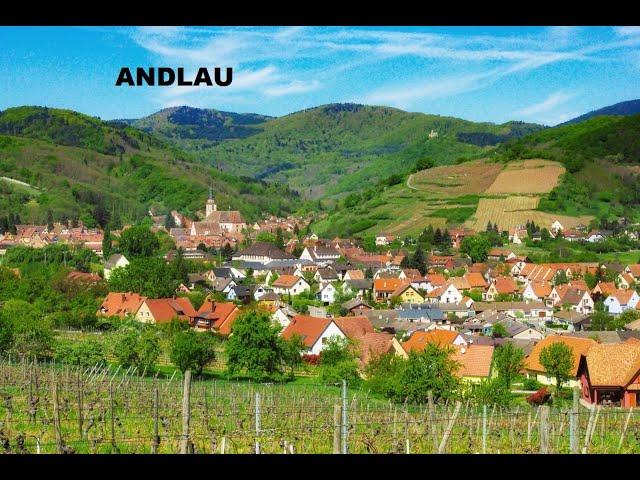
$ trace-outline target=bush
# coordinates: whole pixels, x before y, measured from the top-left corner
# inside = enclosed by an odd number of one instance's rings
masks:
[[[161,352],[159,340],[154,327],[143,325],[125,324],[114,334],[113,353],[119,363],[123,368],[136,367],[142,372],[153,368]]]
[[[472,386],[472,397],[477,404],[482,405],[510,406],[513,401],[513,397],[505,381],[499,378],[494,378],[489,380],[484,380],[477,384]]]
[[[95,339],[90,338],[82,341],[59,341],[55,348],[55,357],[57,361],[77,366],[84,367],[102,366],[106,365],[106,359],[103,345]]]
[[[534,378],[529,378],[528,376],[523,382],[522,386],[523,390],[535,391],[539,390],[542,386],[543,385]]]

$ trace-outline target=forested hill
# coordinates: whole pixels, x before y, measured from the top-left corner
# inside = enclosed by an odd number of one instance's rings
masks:
[[[298,195],[282,185],[269,184],[248,177],[242,178],[222,172],[193,159],[193,155],[158,137],[122,123],[112,124],[73,111],[34,107],[19,107],[0,112],[0,177],[7,177],[0,180],[0,215],[17,212],[23,222],[45,223],[46,219],[79,218],[89,225],[113,220],[119,223],[138,220],[152,208],[161,214],[176,208],[191,216],[203,208],[209,185],[213,186],[219,207],[238,209],[250,220],[257,219],[264,211],[282,215],[300,207]],[[29,187],[13,181],[25,182]]]
[[[346,104],[330,104],[309,109],[265,121],[257,126],[261,131],[245,138],[228,140],[201,151],[202,156],[226,171],[261,179],[285,181],[305,196],[313,198],[330,197],[361,188],[366,185],[394,174],[405,173],[414,169],[418,160],[431,158],[438,164],[449,164],[462,157],[477,158],[493,151],[499,143],[542,129],[539,125],[511,122],[500,125],[472,122],[450,117],[406,112],[395,108]]]
[[[579,123],[594,117],[601,116],[623,116],[639,114],[640,112],[640,99],[632,100],[621,102],[592,111],[565,122],[562,125]]]

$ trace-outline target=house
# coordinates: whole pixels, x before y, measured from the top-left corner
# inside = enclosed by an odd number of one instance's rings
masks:
[[[462,293],[452,284],[446,284],[443,286],[435,289],[427,293],[426,300],[433,303],[439,302],[440,303],[448,303],[457,304],[461,302],[463,298]]]
[[[544,301],[548,298],[552,291],[553,287],[550,283],[546,282],[532,282],[527,284],[523,292],[522,296],[524,300]]]
[[[384,246],[388,245],[394,241],[395,240],[395,236],[384,234],[386,233],[378,233],[380,234],[376,235],[375,242],[376,246]]]
[[[191,325],[197,330],[213,330],[223,335],[230,335],[232,326],[240,311],[235,303],[231,302],[217,302],[207,299],[197,311],[191,321]]]
[[[488,286],[487,282],[482,273],[478,272],[466,272],[463,277],[468,284],[470,289],[475,290],[480,290],[484,291]]]
[[[635,279],[640,277],[640,264],[630,264],[625,267],[625,271],[626,273],[630,273],[633,277]]]
[[[253,288],[253,299],[257,301],[258,301],[263,297],[269,293],[273,293],[270,288],[266,287],[263,285],[255,285]],[[274,294],[273,294],[275,298],[278,295]]]
[[[406,352],[415,351],[423,351],[427,344],[434,343],[440,346],[448,345],[467,346],[468,344],[462,335],[455,331],[442,329],[436,329],[427,332],[421,331],[416,331],[411,335],[409,339],[402,344],[403,347]]]
[[[508,234],[509,242],[515,244],[522,244],[524,239],[526,239],[528,235],[527,229],[521,226],[517,227],[513,227],[509,229]]]
[[[518,293],[518,286],[516,282],[513,278],[509,277],[500,276],[495,278],[488,288],[487,291],[482,293],[482,297],[483,301],[494,301],[498,295],[514,295]]]
[[[298,295],[305,291],[309,291],[311,287],[304,278],[291,275],[282,275],[271,285],[275,293],[280,294]]]
[[[449,229],[449,233],[451,240],[452,244],[452,248],[459,249],[462,242],[467,236],[475,235],[475,231],[469,229],[463,228],[453,228]]]
[[[299,314],[293,310],[289,305],[285,304],[276,308],[272,313],[271,318],[273,322],[279,324],[282,328],[286,328],[290,323],[293,318]]]
[[[346,280],[342,285],[342,290],[343,294],[348,295],[354,295],[359,298],[364,298],[368,291],[369,293],[373,286],[373,280],[369,279],[356,279],[352,280]]]
[[[609,295],[604,301],[605,307],[610,314],[614,315],[618,315],[626,310],[635,309],[640,301],[640,297],[636,291],[631,289],[624,290],[618,289],[609,294]]]
[[[340,280],[337,273],[333,268],[327,267],[329,268],[318,268],[314,276],[314,279],[319,282],[332,282]]]
[[[469,383],[477,383],[490,377],[492,372],[492,367],[493,355],[495,347],[492,345],[484,345],[471,344],[467,345],[455,345],[452,359],[458,363],[458,368],[456,371],[456,376]]]
[[[107,281],[110,278],[111,274],[115,268],[122,268],[126,267],[129,263],[128,259],[124,255],[120,254],[112,254],[107,260],[104,265],[104,277]]]
[[[336,249],[330,246],[325,246],[316,244],[316,245],[305,247],[299,258],[301,259],[305,259],[317,264],[328,264],[337,261],[341,255]]]
[[[197,314],[188,297],[174,297],[175,298],[146,299],[143,301],[134,317],[141,322],[146,323],[160,324],[169,322],[174,319],[177,319],[188,322]]]
[[[553,313],[553,307],[542,302],[536,301],[530,301],[525,301],[489,302],[474,302],[471,308],[476,312],[493,311],[502,312],[513,318],[520,319],[525,319],[534,324],[546,321],[552,319]]]
[[[306,348],[308,354],[319,354],[327,343],[332,337],[343,338],[347,338],[347,333],[338,326],[337,319],[324,317],[315,317],[303,315],[297,315],[292,319],[287,327],[281,332],[281,336],[285,339],[289,339],[296,335],[300,336]],[[356,331],[360,331],[357,325],[348,323],[343,323],[343,327],[346,325],[352,335]],[[370,322],[364,317],[370,327]],[[361,330],[367,330],[366,326]],[[369,330],[373,333],[373,327]],[[350,317],[353,318],[364,318],[362,317]]]
[[[296,259],[292,255],[288,254],[271,243],[265,242],[257,242],[244,250],[237,253],[232,256],[232,261],[256,262],[264,265],[273,261],[280,260],[287,260]]]
[[[490,335],[493,331],[493,327],[497,324],[501,324],[505,329],[508,338],[513,338],[517,340],[540,340],[544,338],[544,334],[532,327],[512,318],[508,318],[494,322],[490,331]]]
[[[210,282],[212,291],[224,293],[226,295],[228,295],[231,289],[238,285],[234,279],[230,278],[224,278],[216,278]]]
[[[346,281],[349,280],[363,280],[365,279],[365,275],[363,271],[361,270],[355,269],[357,270],[347,270],[343,276],[342,280]]]
[[[513,251],[494,247],[489,250],[487,257],[490,260],[499,260],[503,259],[505,261],[516,257],[516,255]]]
[[[253,291],[252,286],[246,285],[236,285],[231,288],[227,294],[227,299],[231,301],[235,301],[240,302],[244,304],[250,303],[253,299]]]
[[[331,283],[325,283],[319,290],[316,295],[318,299],[326,305],[332,304],[335,302],[335,298],[337,294],[337,290],[335,286]]]
[[[380,302],[391,298],[392,294],[400,287],[407,284],[405,281],[397,278],[380,278],[374,280],[373,285],[373,291],[376,301]]]
[[[591,324],[591,315],[579,313],[573,310],[562,310],[553,313],[553,321],[554,323],[566,326],[567,332],[582,331],[588,329]]]
[[[420,292],[410,283],[405,284],[400,286],[392,293],[391,298],[394,299],[399,299],[403,302],[423,302],[424,298]]]
[[[97,316],[102,316],[107,317],[116,316],[123,318],[129,315],[135,315],[146,298],[136,293],[126,293],[110,292],[102,303],[99,309],[96,313]]]
[[[530,354],[525,360],[525,369],[528,376],[546,385],[555,385],[555,378],[547,373],[545,369],[540,362],[540,354],[544,348],[554,343],[562,343],[568,346],[572,351],[573,364],[570,373],[570,377],[568,383],[569,387],[579,386],[578,373],[581,356],[586,354],[597,343],[594,339],[566,336],[552,335],[545,338],[536,344]]]
[[[558,232],[562,232],[564,229],[563,225],[557,220],[555,220],[552,224],[550,230],[550,231],[553,235],[557,235]]]
[[[397,355],[406,358],[407,354],[393,334],[382,332],[367,332],[358,341],[357,346],[359,353],[359,360],[360,366],[365,366],[373,359],[382,355],[389,354]]]
[[[625,342],[616,344],[594,344],[588,351],[581,355],[580,364],[578,373],[580,380],[582,400],[588,404],[616,406],[626,408],[632,408],[637,406],[640,393],[640,342]]]
[[[75,270],[69,272],[66,278],[71,282],[73,282],[79,285],[95,285],[103,280],[100,276],[93,273],[88,273]]]
[[[633,276],[629,273],[620,273],[617,278],[618,284],[618,288],[623,289],[627,289],[632,288],[635,284],[635,280]]]
[[[360,315],[363,310],[371,310],[372,307],[360,299],[356,297],[343,303],[342,306],[349,314],[356,315]]]
[[[604,282],[600,281],[594,288],[591,293],[593,297],[598,298],[606,297],[617,290],[617,288],[614,282]]]
[[[564,284],[565,285],[556,285],[549,296],[549,298],[553,303],[554,306],[577,311],[579,313],[588,314],[594,311],[594,302],[588,290],[583,289]]]

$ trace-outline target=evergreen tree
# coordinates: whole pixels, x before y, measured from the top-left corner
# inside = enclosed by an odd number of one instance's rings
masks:
[[[4,234],[8,232],[9,230],[9,225],[8,218],[5,216],[1,217],[0,218],[0,234]]]
[[[109,227],[107,227],[104,231],[103,241],[102,242],[103,258],[107,259],[111,256],[112,252],[112,240],[111,233]]]
[[[487,224],[486,228],[486,232],[491,232],[492,230],[492,225],[490,221]]]
[[[424,252],[420,246],[418,245],[412,259],[411,263],[413,268],[417,268],[423,276],[427,272],[427,263],[426,258]]]
[[[53,220],[53,214],[51,210],[48,210],[47,213],[47,228],[50,232],[54,229]]]
[[[170,212],[166,214],[165,219],[164,225],[167,230],[169,230],[176,227],[175,221],[173,216]]]

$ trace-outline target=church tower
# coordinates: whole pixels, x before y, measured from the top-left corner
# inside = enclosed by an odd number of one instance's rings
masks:
[[[215,201],[213,197],[213,193],[212,186],[210,186],[209,193],[209,197],[206,203],[206,216],[208,217],[212,212],[217,210],[217,207]]]

